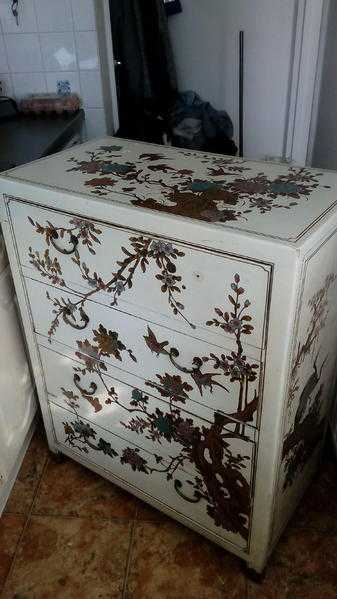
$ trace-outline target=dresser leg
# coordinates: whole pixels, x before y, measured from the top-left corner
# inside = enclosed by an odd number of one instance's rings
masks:
[[[56,452],[52,452],[53,454],[54,461],[59,464],[62,464],[66,459],[66,455],[59,451],[54,451]]]
[[[265,578],[266,572],[266,567],[260,572],[251,567],[247,562],[243,560],[242,563],[242,568],[246,577],[253,582],[258,584],[262,584]]]

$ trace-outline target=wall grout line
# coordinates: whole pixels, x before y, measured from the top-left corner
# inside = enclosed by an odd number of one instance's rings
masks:
[[[7,71],[7,73],[3,71],[0,71],[4,74],[9,74],[28,75],[32,73],[44,74],[45,73],[53,73],[62,75],[64,73],[70,73],[74,74],[78,72],[78,71],[86,73],[99,72],[99,68],[95,68],[91,69],[92,68],[82,69],[71,69],[64,70],[54,69],[50,69],[46,68],[45,70],[43,69],[32,71],[17,71],[19,70],[11,71]]]
[[[26,517],[26,520],[21,533],[18,540],[10,567],[4,583],[2,592],[4,592],[7,584],[11,576],[15,566],[17,558],[19,548],[29,524],[33,511],[34,504],[36,496],[39,491],[45,471],[50,460],[50,456],[48,455],[42,469],[40,477],[34,493],[32,501]]]
[[[43,67],[43,76],[46,93],[48,91],[47,86],[46,67],[44,55],[42,49],[41,33],[38,29],[37,34],[39,46],[40,51],[41,63]],[[37,10],[35,0],[33,0],[33,8],[37,25],[38,28]]]
[[[15,32],[17,31],[11,32],[3,32],[4,37],[5,36],[9,36],[28,35],[32,35],[41,34],[46,35],[55,34],[72,33],[73,31],[78,32],[93,32],[97,31],[94,28],[90,29],[69,29],[55,30],[45,31],[43,30],[41,31],[37,29],[36,31],[29,31],[25,32],[21,31]],[[1,35],[1,30],[0,33]]]

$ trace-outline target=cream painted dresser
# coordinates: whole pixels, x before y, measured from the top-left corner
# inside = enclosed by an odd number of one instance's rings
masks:
[[[246,560],[251,568],[261,573],[279,536],[318,465],[329,402],[333,394],[337,348],[337,174],[270,164],[104,138],[8,172],[0,177],[1,219],[30,351],[30,355],[51,450],[72,457]]]

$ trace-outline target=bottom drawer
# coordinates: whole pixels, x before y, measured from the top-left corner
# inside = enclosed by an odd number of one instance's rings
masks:
[[[246,442],[247,453],[243,455],[231,452],[230,440],[223,434],[220,416],[209,429],[191,427],[189,432],[190,438],[180,452],[165,459],[117,436],[65,409],[50,404],[56,438],[58,443],[85,457],[89,464],[95,464],[170,507],[191,520],[241,549],[248,548],[251,505],[251,469],[254,444]]]

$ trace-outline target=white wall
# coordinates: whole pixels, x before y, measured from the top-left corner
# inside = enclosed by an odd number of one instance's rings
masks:
[[[315,138],[313,149],[312,161],[312,165],[321,168],[337,169],[337,0],[330,0],[330,7],[328,15],[326,37],[321,80],[321,86],[318,109]]]
[[[57,80],[69,80],[72,90],[81,96],[86,114],[87,132],[89,137],[104,135],[107,131],[103,103],[102,89],[94,9],[94,0],[19,0],[19,28],[10,10],[11,1],[7,0],[0,0],[0,79],[3,89],[2,93],[19,99],[28,93],[57,92]]]
[[[238,37],[240,28],[245,30],[245,109],[244,155],[251,157],[279,157],[283,154],[288,105],[289,82],[292,59],[292,46],[296,0],[182,0],[183,13],[169,18],[171,37],[175,55],[181,92],[188,89],[196,90],[204,99],[210,101],[217,109],[226,109],[234,122],[236,138],[238,129]]]

